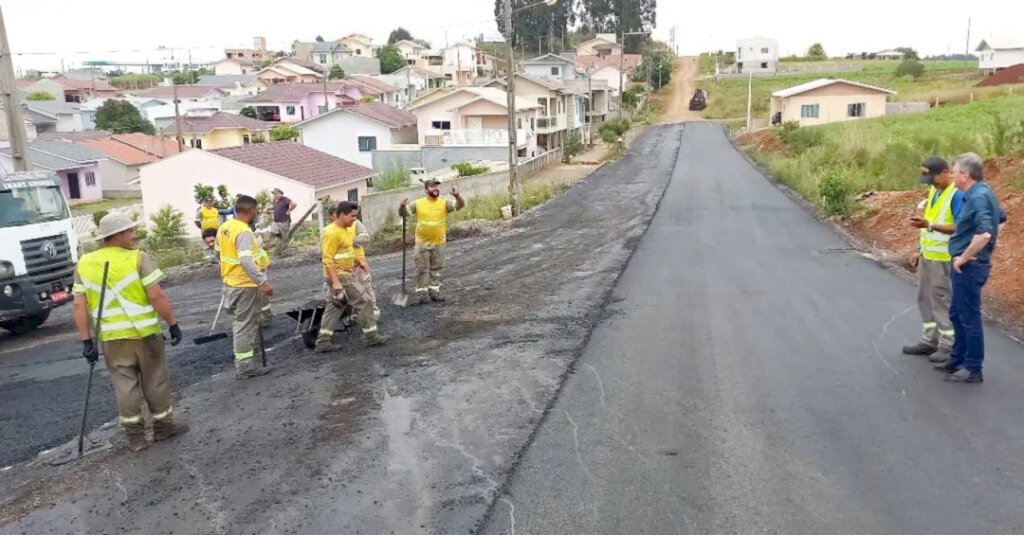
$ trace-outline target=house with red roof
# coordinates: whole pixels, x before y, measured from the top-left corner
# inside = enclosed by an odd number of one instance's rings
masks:
[[[72,141],[79,145],[88,147],[104,154],[107,158],[99,162],[99,174],[103,177],[102,186],[103,198],[140,197],[140,189],[136,180],[139,176],[141,167],[178,153],[178,146],[175,140],[142,133],[115,134],[111,132],[105,132],[106,137],[90,139],[84,135],[82,139]]]
[[[274,123],[262,121],[238,114],[234,114],[210,109],[192,109],[180,119],[180,128],[184,143],[188,147],[209,150],[245,145],[256,141],[269,139],[269,130],[276,126]],[[174,118],[157,120],[156,125],[164,137],[176,140],[178,125]]]
[[[56,77],[25,84],[19,83],[19,88],[28,93],[42,91],[52,94],[57,101],[80,103],[95,99],[117,98],[117,89],[105,81],[99,79],[87,80],[65,77]]]
[[[417,119],[413,113],[380,102],[370,102],[337,108],[325,114],[321,114],[295,125],[300,131],[301,142],[305,145],[338,157],[357,163],[366,167],[373,167],[373,150],[388,150],[397,145],[416,144],[418,140]]]
[[[188,215],[196,209],[193,196],[195,185],[225,186],[230,193],[253,195],[279,188],[297,204],[297,213],[303,213],[319,200],[328,196],[335,201],[348,199],[359,200],[368,190],[369,183],[376,174],[374,170],[294,142],[283,141],[272,143],[258,143],[217,150],[188,150],[142,167],[139,180],[142,195],[144,214],[146,219],[166,204]],[[186,229],[190,236],[199,237],[199,230],[189,225]]]

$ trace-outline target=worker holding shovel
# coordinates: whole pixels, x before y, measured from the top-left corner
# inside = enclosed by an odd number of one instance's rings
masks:
[[[117,400],[118,419],[125,432],[128,448],[137,452],[148,446],[141,406],[145,400],[153,419],[153,441],[159,442],[185,432],[190,428],[186,424],[175,421],[170,396],[171,392],[159,317],[168,324],[171,346],[177,345],[182,338],[172,307],[158,282],[164,276],[150,256],[133,248],[135,224],[126,215],[110,214],[100,219],[99,232],[104,247],[82,256],[77,265],[73,289],[74,299],[74,320],[83,344],[83,355],[92,366],[100,357],[98,343],[102,343],[105,362],[109,372]],[[90,320],[97,323],[98,340],[93,339],[89,326]]]

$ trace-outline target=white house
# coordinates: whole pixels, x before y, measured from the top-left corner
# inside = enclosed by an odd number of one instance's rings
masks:
[[[984,75],[990,75],[1003,69],[1024,63],[1024,39],[986,39],[981,42],[976,50],[979,57],[979,67]]]
[[[886,61],[902,61],[905,57],[905,53],[894,50],[884,50],[886,51],[879,52],[875,55],[876,59]]]
[[[494,64],[493,59],[483,51],[468,43],[457,43],[443,49],[443,58],[442,73],[449,77],[455,86],[463,86],[472,85],[477,78],[491,75],[494,71]]]
[[[750,39],[742,39],[737,41],[736,67],[738,72],[745,73],[777,73],[779,58],[779,49],[777,40],[767,38],[757,37]]]
[[[232,195],[240,193],[251,195],[279,188],[296,203],[298,214],[305,213],[318,199],[328,196],[335,200],[349,199],[357,200],[366,193],[369,181],[376,174],[373,170],[341,159],[294,142],[285,141],[273,143],[261,143],[210,151],[191,149],[140,168],[140,181],[145,219],[166,204],[186,214],[193,214],[197,208],[194,198],[194,185],[201,184],[216,186],[224,185]],[[199,237],[199,231],[193,225],[186,225],[188,236]]]
[[[593,55],[602,57],[606,56],[619,55],[623,53],[623,46],[617,42],[617,37],[615,33],[609,34],[597,34],[595,38],[582,43],[575,48],[578,55],[585,56]]]
[[[422,95],[432,90],[447,86],[447,78],[441,74],[411,65],[387,75],[379,75],[372,77],[394,87],[396,104],[403,106],[417,99]]]
[[[234,75],[247,75],[254,74],[259,70],[259,66],[250,60],[236,59],[224,59],[214,64],[214,71],[217,76]]]
[[[373,39],[365,35],[356,33],[341,38],[337,42],[351,51],[352,55],[366,57],[374,57],[375,47],[373,43]]]
[[[401,40],[394,44],[399,49],[403,56],[407,61],[411,65],[415,64],[415,60],[419,59],[422,53],[428,49],[419,43],[408,40]]]
[[[255,75],[225,75],[217,76],[211,75],[205,76],[201,76],[195,86],[204,86],[217,88],[228,94],[226,96],[239,97],[253,96],[269,86],[264,82],[257,79]]]
[[[389,150],[395,145],[415,144],[417,140],[417,117],[409,112],[383,103],[373,102],[338,108],[327,113],[319,115],[295,125],[301,132],[301,142],[305,145],[334,156],[356,163],[365,167],[372,167],[373,162],[372,155],[373,150]]]
[[[568,58],[557,54],[548,54],[533,59],[522,62],[523,68],[526,74],[534,76],[548,77],[567,81],[571,81],[577,78],[576,66],[574,60]]]
[[[492,87],[464,87],[440,89],[423,97],[409,108],[417,117],[419,145],[508,146],[508,109],[506,92]],[[537,126],[541,104],[516,95],[515,100],[515,113],[517,128],[517,147],[521,156],[535,156],[537,152]]]

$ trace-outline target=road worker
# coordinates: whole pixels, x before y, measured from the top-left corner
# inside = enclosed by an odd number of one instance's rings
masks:
[[[369,236],[363,227],[361,234],[357,225],[358,205],[344,200],[333,211],[334,221],[323,230],[322,255],[324,274],[328,287],[326,307],[322,320],[316,346],[319,352],[333,352],[341,349],[331,341],[342,312],[345,298],[354,307],[356,320],[362,329],[364,342],[367,347],[382,345],[390,338],[378,332],[377,322],[379,314],[376,310],[372,285],[365,283],[367,279],[354,276],[357,260],[356,248],[368,243]]]
[[[918,249],[911,258],[911,264],[917,267],[918,283],[918,307],[923,321],[922,336],[918,343],[903,348],[904,354],[928,356],[933,363],[948,360],[954,339],[954,331],[950,321],[949,312],[951,293],[951,258],[948,248],[949,241],[956,228],[955,222],[963,204],[963,194],[953,182],[947,162],[939,157],[930,157],[922,163],[920,183],[930,185],[927,197],[922,203],[923,217],[913,217],[910,221],[911,226],[920,229]]]
[[[430,300],[444,303],[445,299],[441,293],[442,272],[445,265],[445,248],[447,236],[447,221],[449,213],[462,209],[465,205],[465,201],[455,186],[450,189],[454,200],[441,198],[440,189],[440,181],[432,179],[424,183],[427,196],[418,200],[410,205],[408,198],[400,202],[399,215],[404,218],[410,215],[416,215],[416,222],[414,260],[417,270],[417,281],[414,298],[410,304],[424,304]]]
[[[175,421],[171,401],[171,390],[165,356],[164,338],[158,318],[162,318],[169,326],[170,344],[175,347],[183,338],[171,305],[159,284],[163,274],[149,255],[132,248],[135,237],[135,224],[124,214],[107,214],[99,222],[99,236],[103,241],[103,247],[80,258],[76,269],[74,287],[74,319],[83,347],[83,356],[91,363],[96,363],[99,355],[98,343],[102,343],[104,358],[116,396],[118,419],[124,430],[129,450],[138,451],[148,447],[141,405],[145,401],[152,416],[154,442],[163,441],[189,430],[186,424]],[[99,319],[99,340],[93,340],[90,330],[90,320],[94,323]],[[102,290],[105,265],[107,269],[106,290]],[[100,312],[100,293],[104,301]]]
[[[242,195],[236,199],[235,218],[222,225],[218,233],[217,246],[220,252],[220,264],[225,305],[234,314],[233,329],[233,347],[237,379],[241,379],[265,375],[270,369],[260,366],[255,358],[257,336],[261,325],[261,310],[265,305],[264,299],[273,296],[273,289],[264,271],[260,270],[257,264],[257,258],[261,258],[261,248],[250,226],[257,214],[257,203],[253,197]]]

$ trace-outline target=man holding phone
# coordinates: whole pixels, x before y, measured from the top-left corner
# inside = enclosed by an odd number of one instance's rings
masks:
[[[950,274],[952,259],[949,252],[949,241],[956,229],[955,223],[963,205],[963,192],[958,189],[953,182],[947,162],[940,157],[934,156],[923,161],[919,183],[930,185],[928,195],[921,205],[924,217],[912,217],[910,223],[912,227],[920,229],[918,250],[911,259],[911,264],[917,268],[918,280],[918,306],[923,322],[922,337],[917,344],[903,348],[903,354],[929,356],[929,361],[937,363],[946,361],[953,344],[954,332],[949,317],[951,289]]]

